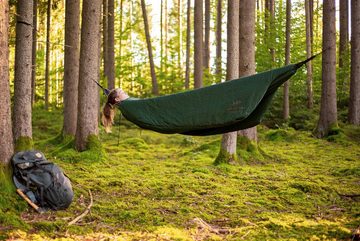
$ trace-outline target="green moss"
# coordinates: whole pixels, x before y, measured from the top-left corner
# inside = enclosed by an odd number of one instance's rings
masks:
[[[33,141],[31,137],[24,136],[20,136],[15,142],[15,152],[24,151],[33,149]]]
[[[260,161],[264,159],[264,158],[260,151],[256,142],[252,141],[246,137],[244,136],[238,136],[237,139],[237,154],[240,160],[247,161]]]
[[[222,149],[220,149],[220,151],[214,162],[214,165],[217,165],[225,163],[228,164],[232,164],[236,163],[237,159],[237,155],[235,153],[233,154],[228,153],[226,150]]]

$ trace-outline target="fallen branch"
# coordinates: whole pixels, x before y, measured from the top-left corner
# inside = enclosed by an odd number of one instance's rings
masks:
[[[93,204],[93,199],[91,191],[89,189],[90,202],[89,204],[83,213],[78,216],[68,223],[68,227],[69,226],[74,224],[84,217],[89,213],[91,208]]]

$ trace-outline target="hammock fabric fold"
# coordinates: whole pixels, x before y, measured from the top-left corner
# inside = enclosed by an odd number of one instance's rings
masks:
[[[312,58],[305,61],[249,76],[197,89],[169,95],[158,97],[142,99],[130,98],[123,101],[117,105],[125,118],[142,128],[168,134],[178,133],[188,135],[202,136],[219,134],[249,128],[258,125],[261,121],[277,89],[293,75],[304,64]]]

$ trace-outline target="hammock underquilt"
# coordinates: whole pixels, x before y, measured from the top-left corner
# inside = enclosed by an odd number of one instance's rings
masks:
[[[193,135],[202,136],[219,134],[249,128],[258,125],[261,121],[277,89],[292,76],[305,61],[298,64],[294,64],[234,80],[228,81],[202,88],[164,96],[144,99],[129,98],[121,102],[118,106],[125,118],[142,128],[168,134],[178,133],[188,135]]]

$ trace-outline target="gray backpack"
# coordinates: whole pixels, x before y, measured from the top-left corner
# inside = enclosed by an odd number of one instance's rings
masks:
[[[73,192],[69,178],[65,176],[61,169],[56,165],[46,159],[43,153],[33,150],[35,151],[29,151],[19,152],[14,155],[12,159],[13,173],[13,179],[16,187],[22,191],[31,201],[43,209],[48,209],[57,210],[66,209],[71,204],[73,197]]]

